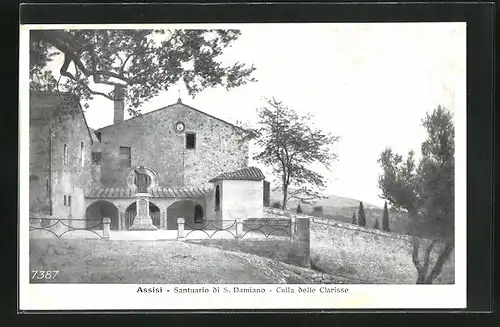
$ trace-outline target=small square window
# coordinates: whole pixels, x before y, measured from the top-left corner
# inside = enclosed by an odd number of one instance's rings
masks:
[[[196,134],[194,133],[186,133],[186,148],[189,149],[194,149],[196,145]]]
[[[100,152],[92,152],[92,164],[95,165],[100,165],[101,163],[101,159],[102,153]]]

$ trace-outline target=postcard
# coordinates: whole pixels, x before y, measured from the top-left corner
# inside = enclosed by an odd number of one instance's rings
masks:
[[[70,25],[20,25],[20,145],[19,288],[20,310],[104,310],[355,309],[466,308],[466,24],[455,23],[312,23]]]

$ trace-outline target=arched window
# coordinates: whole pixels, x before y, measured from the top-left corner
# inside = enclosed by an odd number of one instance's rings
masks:
[[[219,185],[216,186],[215,195],[215,211],[219,211],[220,209],[220,192]]]
[[[201,205],[197,204],[194,209],[194,222],[197,223],[202,223],[203,221],[203,209]]]

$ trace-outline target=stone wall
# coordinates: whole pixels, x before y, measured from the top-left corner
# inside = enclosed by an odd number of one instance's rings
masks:
[[[248,142],[242,140],[241,130],[231,125],[182,104],[175,104],[168,107],[160,109],[126,121],[100,129],[102,146],[102,187],[126,187],[126,179],[132,168],[141,165],[148,166],[158,174],[160,186],[191,186],[200,185],[223,172],[235,170],[245,167],[248,163]],[[131,147],[131,167],[120,167],[119,162],[119,146]],[[186,149],[186,133],[196,133],[196,149]],[[181,120],[185,125],[185,132],[177,133],[174,129],[174,124]]]
[[[288,217],[300,217],[310,219],[311,223],[310,233],[311,261],[314,268],[333,275],[344,276],[353,279],[359,279],[360,283],[415,284],[417,273],[412,260],[412,238],[407,235],[382,231],[327,219],[319,218],[271,208],[265,208],[265,216],[277,218]],[[436,279],[435,283],[454,283],[455,263],[453,252],[451,258],[446,263],[440,276]],[[444,245],[440,241],[432,253],[431,267]],[[420,238],[421,244],[428,244],[430,240]]]
[[[50,215],[51,209],[49,194],[50,182],[50,176],[49,161],[50,157],[49,148],[50,126],[46,121],[32,120],[30,122],[30,143],[29,147],[30,153],[30,176],[29,180],[30,216],[33,217]]]
[[[84,194],[99,184],[100,177],[98,172],[93,169],[91,163],[91,156],[92,140],[82,111],[77,98],[70,94],[40,93],[31,93],[30,98],[30,174],[30,212],[36,216],[51,215],[58,218],[85,218],[85,205]],[[67,163],[64,162],[64,145],[67,145]],[[64,202],[64,196],[66,196],[66,206]],[[71,205],[68,204],[71,195]]]

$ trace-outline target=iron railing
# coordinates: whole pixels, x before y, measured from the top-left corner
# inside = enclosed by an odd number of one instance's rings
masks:
[[[104,236],[98,232],[98,229],[102,231],[104,227],[102,219],[98,220],[79,219],[61,218],[30,218],[30,233],[34,231],[42,231],[50,233],[60,239],[62,236],[66,235],[71,232],[78,231],[87,231],[101,238]],[[85,227],[74,226],[76,222],[79,226],[80,224]],[[34,224],[38,222],[40,226]]]
[[[292,237],[292,219],[260,218],[251,218],[243,220],[242,226],[243,224],[243,232],[242,237],[244,237],[249,233],[253,234],[257,232],[261,233],[265,238],[269,238],[271,236],[277,236]]]
[[[240,238],[252,236],[256,236],[256,233],[261,235],[266,238],[273,237],[292,237],[293,233],[292,231],[293,225],[291,219],[259,218],[250,218],[246,219],[242,219],[239,223],[238,219],[230,220],[207,220],[194,225],[184,222],[184,237],[186,238],[194,232],[199,231],[204,233],[208,238],[212,238],[216,235],[225,232],[235,238]],[[237,224],[241,224],[240,228]]]
[[[208,238],[212,238],[216,234],[222,232],[226,232],[230,235],[236,238],[236,220],[206,220],[201,223],[198,223],[194,226],[188,223],[184,223],[185,232],[184,237],[188,237],[192,232],[200,231],[204,233]]]

